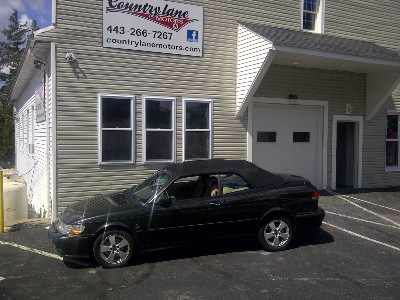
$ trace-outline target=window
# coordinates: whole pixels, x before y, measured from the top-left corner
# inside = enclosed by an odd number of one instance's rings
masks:
[[[324,4],[324,0],[302,0],[302,17],[301,15],[302,23],[302,29],[308,31],[316,32],[319,33],[323,33],[323,20]]]
[[[34,127],[35,121],[34,117],[35,113],[34,106],[32,106],[29,112],[30,112],[30,125],[28,131],[28,143],[29,153],[32,154],[34,153]]]
[[[183,200],[199,198],[203,197],[206,187],[205,182],[205,178],[198,176],[187,177],[181,178],[177,180],[169,187],[167,192],[169,197],[173,197],[177,200]]]
[[[211,159],[211,136],[212,132],[211,128],[212,120],[212,100],[183,99],[183,112],[184,126],[183,130],[184,152],[184,160],[207,159]]]
[[[99,141],[100,148],[99,159],[99,163],[133,163],[134,159],[134,107],[133,109],[134,97],[122,96],[103,95],[99,97],[99,122],[100,120]]]
[[[19,117],[19,148],[21,150],[23,146],[24,142],[24,119],[23,114],[20,114]]]
[[[247,183],[238,175],[234,174],[228,174],[226,175],[222,175],[221,174],[220,179],[222,190],[223,195],[230,194],[242,191],[245,191],[249,189],[249,187]]]
[[[24,117],[24,127],[23,129],[24,147],[27,147],[28,143],[28,136],[29,120],[29,109],[25,112]]]
[[[395,169],[399,168],[399,119],[400,119],[398,115],[387,115],[386,138],[386,167],[390,169]]]
[[[309,143],[310,141],[310,132],[293,132],[293,143]]]
[[[257,132],[257,142],[260,143],[275,143],[277,138],[277,133],[275,132]]]
[[[167,192],[169,198],[173,197],[178,201],[182,200],[197,199],[206,199],[248,190],[249,188],[248,184],[238,175],[234,174],[203,174],[205,175],[185,177],[179,179],[169,186]]]
[[[153,175],[148,178],[140,184],[133,188],[132,193],[132,197],[137,200],[143,203],[147,203],[149,201],[157,194],[167,186],[171,180],[171,176],[167,173],[161,172]]]
[[[144,97],[144,151],[144,162],[170,162],[174,161],[175,153],[175,98],[148,97]]]

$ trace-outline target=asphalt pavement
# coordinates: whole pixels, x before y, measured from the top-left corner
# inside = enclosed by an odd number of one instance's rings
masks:
[[[18,231],[0,235],[0,299],[220,299],[400,299],[400,191],[378,191],[374,192],[354,192],[343,195],[321,197],[320,204],[327,212],[325,223],[319,231],[313,233],[303,229],[290,250],[274,253],[264,252],[253,239],[228,240],[201,244],[195,246],[148,253],[133,261],[131,265],[120,269],[107,270],[90,264],[75,268],[66,267],[55,255],[53,246],[47,239],[47,233],[44,225],[23,228]]]

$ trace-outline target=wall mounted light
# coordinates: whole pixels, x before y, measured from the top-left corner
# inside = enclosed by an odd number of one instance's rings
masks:
[[[44,67],[45,63],[37,59],[35,59],[34,62],[34,67],[37,69],[41,69],[42,67],[43,65]]]
[[[72,51],[68,51],[70,52],[67,52],[65,58],[68,63],[74,63],[78,61],[75,55]]]

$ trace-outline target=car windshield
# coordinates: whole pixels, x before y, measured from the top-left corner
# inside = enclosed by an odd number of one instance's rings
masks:
[[[161,190],[170,182],[171,178],[170,174],[164,172],[160,172],[155,174],[148,178],[140,184],[134,187],[132,191],[133,198],[139,201],[144,204],[151,200],[153,196],[157,194]]]

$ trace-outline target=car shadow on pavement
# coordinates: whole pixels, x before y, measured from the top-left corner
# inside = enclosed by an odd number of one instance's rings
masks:
[[[297,248],[304,247],[312,245],[326,244],[334,242],[334,238],[330,233],[326,231],[322,228],[314,229],[310,229],[309,227],[303,226],[305,227],[299,227],[297,231],[297,235],[291,246],[292,249]]]
[[[168,261],[191,258],[195,258],[207,256],[256,251],[264,251],[255,237],[239,237],[241,238],[236,238],[207,241],[197,244],[193,244],[189,247],[185,246],[177,248],[173,248],[164,250],[159,250],[145,253],[133,261],[131,265]],[[308,227],[300,227],[297,232],[297,236],[293,241],[289,250],[312,245],[326,244],[334,242],[334,237],[322,228],[310,230]]]
[[[143,253],[132,260],[129,266],[148,264],[186,259],[192,259],[209,256],[260,251],[264,251],[257,241],[255,237],[240,237],[238,238],[228,238],[216,240],[209,240],[205,239],[195,243],[191,243],[190,246],[183,246],[159,250],[155,250]],[[312,245],[317,245],[335,242],[333,236],[322,228],[316,229],[309,229],[306,227],[299,227],[297,231],[297,237],[293,240],[289,251],[297,248],[306,247]],[[65,264],[72,268],[83,268],[94,267],[96,266],[93,261],[72,261]]]

